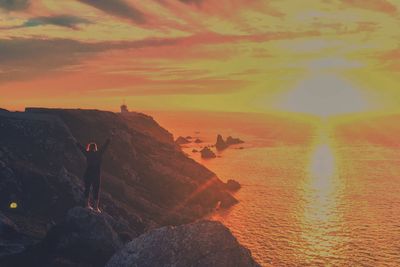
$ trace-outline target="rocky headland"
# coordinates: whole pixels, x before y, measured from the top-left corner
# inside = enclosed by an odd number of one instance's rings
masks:
[[[207,229],[222,233],[226,240],[212,239],[203,248],[215,249],[215,242],[223,242],[230,238],[229,249],[240,261],[238,266],[254,266],[249,253],[237,243],[232,235],[219,226],[202,228],[205,222],[186,225],[213,211],[217,205],[228,207],[238,202],[230,193],[231,188],[221,181],[214,173],[186,156],[175,142],[171,133],[161,127],[150,116],[132,112],[122,114],[95,110],[31,109],[21,112],[0,111],[0,266],[103,266],[112,258],[108,265],[113,266],[113,260],[126,250],[123,245],[132,247],[139,246],[141,250],[131,252],[140,254],[141,258],[130,257],[131,261],[127,266],[136,266],[146,258],[146,253],[155,253],[152,247],[145,243],[138,245],[148,234],[155,240],[163,236],[153,234],[160,227],[182,225],[165,232],[165,237],[176,235],[175,247],[162,247],[157,255],[158,262],[149,261],[150,266],[164,266],[175,262],[175,266],[183,266],[188,263],[192,266],[209,266],[212,256],[203,262],[198,258],[204,256],[202,250],[185,260],[178,261],[174,258],[168,258],[169,253],[184,252],[190,242],[200,242],[207,234],[197,229]],[[74,144],[77,140],[83,143],[95,141],[100,144],[110,136],[112,131],[116,133],[104,158],[101,200],[103,213],[99,214],[80,207],[83,203],[83,183],[82,178],[86,161]],[[221,260],[216,266],[229,266],[229,259]],[[215,255],[227,251],[221,243],[220,251],[215,251]],[[182,233],[191,233],[192,240]]]

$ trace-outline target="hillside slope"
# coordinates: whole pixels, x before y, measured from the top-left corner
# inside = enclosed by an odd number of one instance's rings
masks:
[[[190,222],[208,213],[221,201],[226,207],[237,202],[226,189],[226,185],[219,180],[214,173],[189,158],[176,146],[170,133],[158,125],[151,117],[138,113],[132,113],[125,115],[95,110],[33,109],[29,108],[24,112],[14,112],[0,111],[0,192],[1,212],[13,220],[25,235],[39,239],[43,238],[49,227],[61,220],[69,209],[77,205],[82,205],[82,177],[85,166],[85,159],[75,145],[76,139],[82,143],[93,141],[102,144],[115,128],[115,135],[104,158],[101,200],[103,210],[118,220],[134,237],[151,228],[166,225],[174,225]],[[19,204],[17,209],[8,208],[11,201]]]

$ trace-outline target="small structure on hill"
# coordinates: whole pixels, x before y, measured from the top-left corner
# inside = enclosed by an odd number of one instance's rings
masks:
[[[120,105],[121,112],[122,114],[127,113],[129,113],[128,107],[125,102],[125,100],[121,106]]]

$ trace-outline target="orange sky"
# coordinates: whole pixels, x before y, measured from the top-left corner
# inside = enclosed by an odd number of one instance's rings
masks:
[[[400,69],[399,24],[400,0],[312,0],[304,1],[282,0],[113,0],[80,0],[74,1],[38,0],[0,0],[0,107],[15,110],[30,106],[97,108],[115,110],[124,99],[133,110],[190,110],[260,112],[278,110],[311,113],[324,116],[340,113],[379,109],[396,110],[400,99]]]

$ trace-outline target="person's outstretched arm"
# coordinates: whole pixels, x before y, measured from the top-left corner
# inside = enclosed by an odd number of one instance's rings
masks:
[[[86,149],[85,148],[81,143],[77,142],[76,143],[76,144],[80,151],[85,155],[86,155]]]
[[[109,137],[104,144],[103,144],[99,150],[99,151],[102,155],[107,149],[110,143],[111,139]]]

